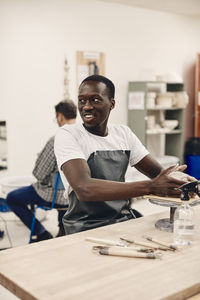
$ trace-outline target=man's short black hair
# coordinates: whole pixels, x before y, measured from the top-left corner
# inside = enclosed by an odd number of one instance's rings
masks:
[[[101,82],[105,84],[109,91],[109,94],[110,98],[114,99],[115,93],[115,87],[112,81],[105,77],[101,75],[92,75],[84,79],[81,83],[81,85],[85,82],[90,81],[94,81]]]
[[[77,108],[73,101],[71,100],[64,100],[60,102],[56,105],[55,106],[56,113],[62,113],[66,119],[75,119],[77,115]]]

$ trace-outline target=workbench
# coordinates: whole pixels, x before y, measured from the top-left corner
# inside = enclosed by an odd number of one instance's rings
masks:
[[[192,299],[199,299],[198,293],[200,293],[200,207],[195,207],[196,223],[196,237],[193,244],[180,251],[163,251],[163,255],[162,259],[153,259],[121,257],[100,255],[92,252],[92,248],[95,244],[91,242],[85,241],[86,237],[100,238],[119,241],[120,237],[145,241],[142,235],[147,234],[162,241],[169,242],[173,241],[172,233],[159,230],[155,228],[155,223],[158,219],[169,216],[167,212],[152,215],[145,217],[66,236],[1,251],[0,254],[0,283],[6,288],[21,299],[30,300],[80,300],[154,300],[179,300],[191,298]]]

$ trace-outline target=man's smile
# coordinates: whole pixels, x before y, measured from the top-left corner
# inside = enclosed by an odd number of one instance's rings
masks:
[[[93,114],[89,113],[85,113],[81,116],[83,116],[84,120],[89,121],[94,119],[95,118]]]

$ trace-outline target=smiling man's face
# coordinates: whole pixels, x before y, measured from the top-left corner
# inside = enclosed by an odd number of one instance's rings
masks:
[[[78,107],[80,115],[83,121],[85,128],[90,132],[94,134],[103,136],[107,135],[107,122],[109,117],[110,111],[114,106],[115,102],[114,99],[110,99],[108,87],[104,83],[95,81],[87,81],[82,83],[79,89],[78,103]]]

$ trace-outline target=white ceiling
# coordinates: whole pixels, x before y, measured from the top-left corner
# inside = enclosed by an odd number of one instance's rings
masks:
[[[102,0],[100,1],[109,2],[113,2],[128,5],[135,6],[143,8],[155,10],[168,12],[187,16],[194,17],[199,17],[200,19],[200,0]]]

